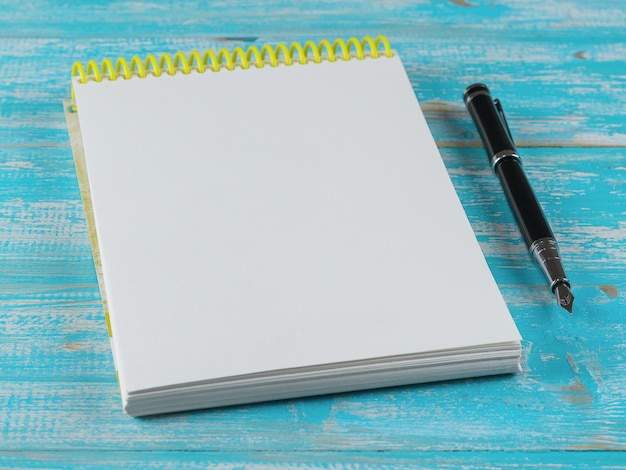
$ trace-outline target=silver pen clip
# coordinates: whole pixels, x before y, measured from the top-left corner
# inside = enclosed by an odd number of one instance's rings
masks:
[[[500,101],[499,99],[495,99],[493,103],[506,130],[512,143],[513,142],[514,142],[509,126]]]

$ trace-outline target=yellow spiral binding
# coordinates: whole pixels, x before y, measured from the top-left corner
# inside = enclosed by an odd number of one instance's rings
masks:
[[[231,51],[223,47],[216,53],[209,49],[201,55],[198,51],[193,51],[187,56],[181,52],[176,53],[172,59],[170,54],[162,54],[158,60],[152,53],[143,59],[137,56],[132,57],[130,62],[123,58],[118,58],[114,63],[109,59],[104,59],[100,65],[94,60],[87,61],[86,66],[79,62],[75,62],[72,68],[72,77],[78,77],[78,83],[86,83],[90,80],[101,82],[104,78],[114,81],[120,78],[129,79],[135,76],[143,78],[150,74],[158,77],[165,73],[171,75],[178,73],[188,74],[194,71],[201,73],[208,71],[218,72],[223,69],[232,70],[238,67],[246,70],[253,65],[260,69],[266,66],[277,67],[280,63],[289,66],[295,63],[306,64],[310,62],[319,63],[323,60],[334,62],[341,59],[345,61],[353,59],[361,60],[367,57],[378,58],[382,54],[378,51],[382,45],[385,57],[392,57],[393,53],[386,37],[380,35],[374,39],[368,36],[360,40],[354,37],[347,40],[337,39],[332,43],[327,40],[323,40],[317,44],[309,40],[303,45],[295,41],[289,45],[281,43],[274,46],[265,45],[260,49],[254,45],[247,48],[236,47]],[[73,85],[72,87],[72,101],[75,97]]]

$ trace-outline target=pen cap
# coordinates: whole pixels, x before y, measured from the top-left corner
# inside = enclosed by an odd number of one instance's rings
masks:
[[[507,156],[518,155],[506,123],[496,107],[487,86],[481,83],[477,83],[467,87],[464,93],[464,101],[468,110],[474,121],[484,145],[493,168],[500,158]]]

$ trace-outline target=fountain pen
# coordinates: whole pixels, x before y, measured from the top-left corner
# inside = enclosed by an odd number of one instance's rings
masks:
[[[561,261],[556,241],[540,205],[524,172],[499,100],[492,100],[489,90],[485,84],[477,83],[467,87],[464,93],[464,102],[479,132],[493,170],[501,182],[504,192],[530,253],[542,270],[550,285],[550,289],[555,295],[559,305],[571,313],[574,299],[569,280],[565,274]]]

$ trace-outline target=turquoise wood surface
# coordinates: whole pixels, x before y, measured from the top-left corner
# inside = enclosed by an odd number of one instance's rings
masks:
[[[54,2],[49,0],[12,2],[0,0],[0,424],[0,468],[134,467],[309,468],[626,468],[626,32],[626,8],[621,1],[478,0],[430,1],[277,1]],[[69,96],[69,74],[73,61],[259,43],[356,36],[385,34],[401,55],[452,178],[497,281],[524,338],[525,369],[518,375],[405,387],[137,419],[126,417],[122,412],[61,102]],[[557,235],[577,299],[573,317],[557,307],[528,255],[461,99],[463,88],[482,80],[501,98],[529,176]]]

